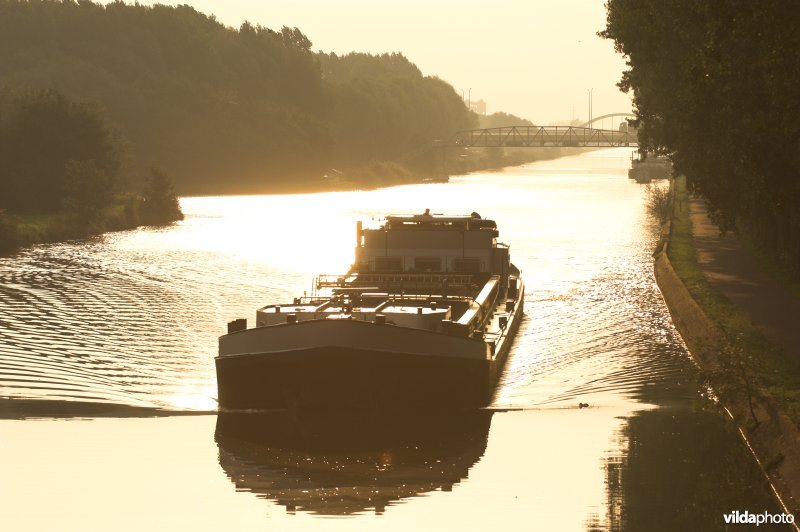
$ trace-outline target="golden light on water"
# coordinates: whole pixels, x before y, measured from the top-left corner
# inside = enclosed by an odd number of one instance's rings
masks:
[[[641,479],[670,477],[680,481],[670,493],[678,507],[690,507],[698,473],[720,488],[720,500],[745,499],[727,488],[732,460],[708,461],[710,443],[721,456],[735,447],[737,434],[728,438],[694,410],[693,371],[652,276],[652,253],[659,227],[646,216],[644,189],[625,177],[630,155],[624,150],[605,150],[503,171],[455,177],[450,184],[413,185],[373,191],[270,196],[182,198],[187,219],[172,226],[111,233],[101,238],[43,246],[17,255],[3,266],[0,307],[14,328],[0,328],[0,352],[15,373],[4,385],[19,396],[57,400],[72,397],[197,412],[217,409],[213,359],[227,320],[252,316],[257,307],[303,294],[313,275],[345,271],[353,259],[356,220],[378,219],[391,213],[469,213],[473,210],[496,221],[526,282],[525,313],[498,394],[491,423],[451,444],[435,438],[411,452],[402,446],[366,456],[360,444],[347,457],[320,457],[337,477],[320,479],[320,460],[296,461],[282,449],[263,453],[266,444],[224,446],[216,440],[216,415],[80,420],[66,422],[1,420],[0,500],[6,501],[2,523],[11,529],[64,529],[65,515],[82,530],[115,528],[216,530],[238,528],[407,530],[413,528],[483,529],[513,524],[544,530],[618,529],[620,507],[625,517],[641,503]],[[370,502],[348,519],[328,518],[354,500]],[[298,436],[317,438],[301,425]]]
[[[355,223],[359,220],[369,222],[393,213],[420,213],[432,206],[452,212],[470,211],[462,201],[454,200],[450,189],[441,185],[411,185],[392,189],[295,195],[226,197],[223,202],[219,197],[182,198],[181,205],[191,223],[201,225],[202,229],[183,233],[180,241],[170,242],[175,247],[195,250],[204,249],[216,253],[228,253],[282,270],[315,275],[319,273],[339,273],[347,270],[353,261],[355,242]],[[198,215],[204,217],[200,220],[191,218]]]
[[[216,411],[218,405],[215,399],[216,395],[216,387],[208,385],[198,386],[193,387],[189,386],[179,389],[176,393],[163,397],[163,401],[168,408],[180,411],[184,410],[193,411]]]

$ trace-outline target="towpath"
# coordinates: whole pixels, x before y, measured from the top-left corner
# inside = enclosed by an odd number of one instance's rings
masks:
[[[712,285],[750,316],[752,322],[769,338],[781,346],[787,354],[796,359],[800,359],[800,299],[790,293],[765,272],[758,262],[734,234],[730,233],[724,236],[720,235],[719,229],[709,220],[703,200],[694,198],[690,202],[689,212],[698,264]]]

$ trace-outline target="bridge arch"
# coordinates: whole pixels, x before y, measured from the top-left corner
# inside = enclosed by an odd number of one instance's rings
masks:
[[[632,113],[616,112],[618,113],[612,113],[591,118],[593,119],[580,125],[579,127],[587,127],[596,122],[607,118],[620,117],[626,117],[635,118],[635,115]]]

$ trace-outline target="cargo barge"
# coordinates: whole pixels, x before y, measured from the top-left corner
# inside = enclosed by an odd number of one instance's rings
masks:
[[[489,404],[523,314],[524,285],[519,271],[510,261],[509,246],[498,242],[497,224],[474,213],[463,216],[432,215],[427,211],[422,215],[388,216],[377,228],[367,229],[358,221],[354,264],[346,274],[318,276],[313,295],[295,298],[291,303],[266,306],[257,310],[255,327],[247,328],[244,318],[228,323],[228,334],[221,336],[216,364],[219,406],[225,410],[333,408],[396,408],[481,407]]]

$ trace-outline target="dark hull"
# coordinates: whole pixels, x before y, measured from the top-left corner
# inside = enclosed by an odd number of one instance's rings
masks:
[[[282,409],[339,407],[350,408],[407,408],[480,407],[488,404],[492,396],[496,362],[485,359],[471,359],[368,350],[331,346],[322,346],[300,350],[218,357],[216,363],[220,407],[227,409]]]

